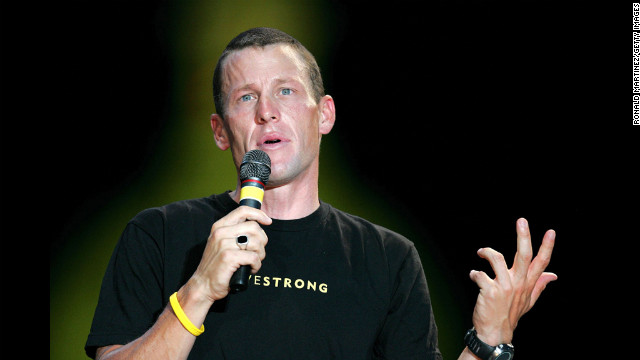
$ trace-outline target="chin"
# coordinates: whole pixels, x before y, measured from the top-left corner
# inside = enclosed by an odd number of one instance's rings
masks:
[[[286,178],[275,176],[270,176],[267,184],[267,188],[273,188],[288,184],[289,183],[293,180],[293,178],[289,178],[285,177]]]
[[[295,180],[301,173],[297,171],[291,171],[291,168],[283,168],[282,166],[272,167],[272,171],[268,183],[267,182],[268,187],[277,187],[288,184]]]
[[[270,187],[277,187],[291,183],[297,180],[306,181],[309,177],[313,178],[314,168],[314,164],[317,168],[317,162],[314,162],[313,159],[305,159],[298,156],[291,158],[287,161],[281,158],[272,157],[272,164],[271,173],[267,185]]]

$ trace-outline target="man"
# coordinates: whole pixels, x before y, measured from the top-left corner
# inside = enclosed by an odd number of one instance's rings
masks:
[[[258,28],[245,31],[230,42],[220,58],[214,74],[214,97],[218,113],[210,118],[216,144],[222,150],[230,149],[238,170],[245,152],[260,148],[271,157],[271,171],[261,210],[239,205],[240,180],[233,191],[142,211],[128,224],[114,252],[103,281],[100,298],[86,347],[89,356],[101,359],[140,358],[216,358],[233,359],[270,358],[320,359],[335,358],[442,359],[437,346],[437,332],[424,273],[414,245],[402,236],[338,210],[318,199],[318,167],[321,136],[329,133],[335,122],[334,100],[324,93],[320,72],[313,56],[294,38],[276,29]],[[483,272],[472,271],[470,277],[481,287],[473,317],[474,331],[470,331],[460,359],[476,359],[470,348],[484,359],[483,348],[510,343],[518,319],[531,308],[548,282],[557,276],[543,272],[550,258],[555,236],[552,230],[546,233],[538,256],[533,260],[528,227],[524,218],[517,221],[517,252],[513,267],[509,270],[501,254],[486,247],[477,253],[491,263],[497,278],[492,280]],[[241,265],[250,265],[252,274],[248,290],[229,295],[229,279]],[[240,245],[239,236],[250,240]]]

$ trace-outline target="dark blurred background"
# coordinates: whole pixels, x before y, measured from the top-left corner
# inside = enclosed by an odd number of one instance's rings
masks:
[[[530,313],[522,318],[514,338],[518,360],[549,357],[549,348],[557,349],[552,358],[580,354],[581,347],[555,345],[573,340],[575,331],[591,324],[581,304],[588,293],[585,272],[591,265],[599,218],[592,210],[603,195],[603,180],[618,175],[616,162],[609,150],[635,140],[630,101],[608,102],[630,86],[631,50],[607,34],[610,29],[631,39],[631,6],[622,10],[628,20],[605,2],[511,1],[472,0],[382,3],[317,1],[158,1],[68,2],[35,7],[2,5],[2,199],[5,228],[20,227],[19,237],[5,232],[6,242],[27,245],[23,254],[40,254],[49,264],[50,359],[81,359],[106,263],[125,223],[141,209],[183,199],[206,196],[232,188],[236,182],[228,153],[217,150],[210,132],[209,117],[214,111],[209,82],[218,56],[230,38],[253,26],[277,27],[295,36],[315,54],[322,70],[327,93],[334,97],[338,116],[335,128],[322,142],[320,197],[335,206],[377,222],[412,238],[422,255],[439,327],[441,348],[446,358],[457,358],[465,330],[469,328],[478,287],[467,278],[471,268],[491,272],[489,264],[475,255],[478,248],[490,246],[504,253],[509,263],[515,253],[515,220],[526,216],[532,229],[535,250],[549,227],[557,231],[557,243],[549,270],[559,274]],[[609,66],[621,51],[629,55],[627,66]],[[620,67],[629,85],[619,85]],[[419,191],[407,187],[417,179],[421,185]],[[629,110],[620,118],[617,103]],[[612,15],[619,20],[611,28]]]

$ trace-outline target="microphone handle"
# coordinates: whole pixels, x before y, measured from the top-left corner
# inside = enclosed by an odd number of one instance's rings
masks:
[[[241,265],[239,269],[233,274],[230,280],[230,292],[234,294],[241,292],[247,289],[251,272],[251,265]],[[239,203],[240,205],[244,205],[259,209],[261,208],[261,202],[251,198],[242,198]],[[241,192],[242,195],[242,189]]]
[[[239,269],[233,274],[230,280],[230,292],[234,294],[241,292],[247,289],[251,272],[251,266],[247,265],[241,265]]]

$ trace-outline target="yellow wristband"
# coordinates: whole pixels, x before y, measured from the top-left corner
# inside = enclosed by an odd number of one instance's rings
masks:
[[[170,303],[174,312],[179,320],[186,330],[195,336],[201,335],[204,331],[204,326],[203,324],[199,330],[188,318],[181,307],[177,299],[177,292],[173,293],[170,298]]]

